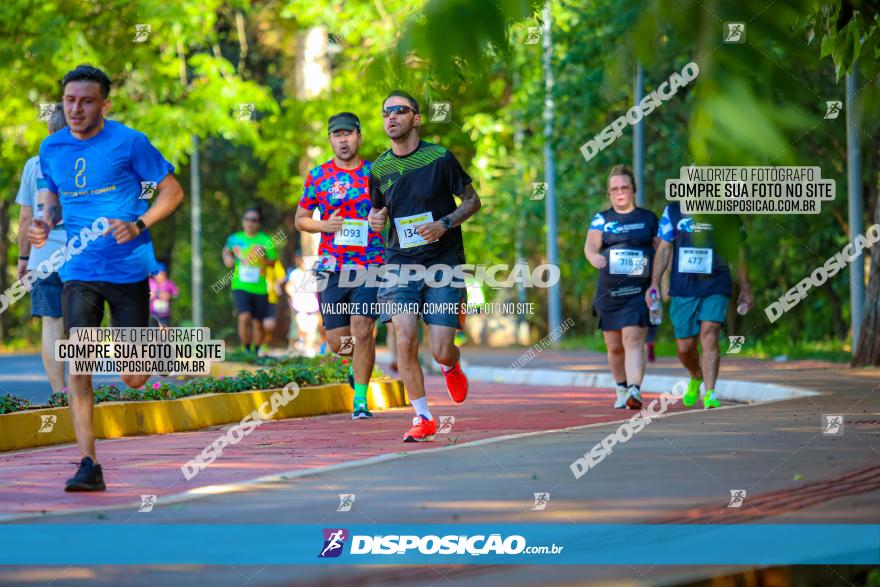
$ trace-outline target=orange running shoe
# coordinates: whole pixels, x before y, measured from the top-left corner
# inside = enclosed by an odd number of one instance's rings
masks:
[[[462,370],[459,362],[457,362],[454,367],[447,371],[443,368],[447,389],[451,399],[457,403],[463,402],[467,396],[469,385],[468,379]]]
[[[434,440],[436,429],[435,421],[427,419],[424,415],[419,415],[413,419],[413,425],[409,431],[404,436],[403,442],[422,442]]]

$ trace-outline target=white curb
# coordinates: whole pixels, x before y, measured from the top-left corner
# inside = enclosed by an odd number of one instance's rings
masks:
[[[611,374],[579,373],[539,369],[521,369],[515,370],[506,368],[475,366],[471,365],[466,368],[467,377],[473,381],[529,385],[588,387],[613,389],[616,385]],[[761,402],[778,401],[808,396],[819,395],[817,391],[768,383],[736,380],[719,380],[715,386],[718,399],[739,402]],[[654,375],[645,375],[640,389],[645,392],[660,393],[671,391],[674,384],[685,377]]]

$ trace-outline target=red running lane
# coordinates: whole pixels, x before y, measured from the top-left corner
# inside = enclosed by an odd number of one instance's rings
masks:
[[[98,458],[104,472],[108,491],[95,493],[64,493],[64,481],[73,475],[80,457],[74,444],[0,455],[0,466],[4,472],[0,484],[0,517],[31,512],[53,512],[141,503],[141,495],[169,496],[204,486],[247,481],[263,476],[350,462],[390,453],[409,452],[519,433],[617,421],[632,417],[633,411],[613,409],[613,391],[588,388],[520,386],[473,382],[467,401],[455,405],[449,397],[442,377],[425,377],[432,414],[439,425],[441,415],[456,417],[450,433],[437,435],[435,443],[402,443],[403,434],[409,429],[414,414],[410,407],[378,412],[373,420],[351,421],[349,413],[266,422],[234,446],[225,447],[222,456],[188,482],[179,469],[231,425],[200,431],[98,441]],[[659,395],[645,393],[645,405]],[[668,411],[682,411],[682,404],[675,404]]]

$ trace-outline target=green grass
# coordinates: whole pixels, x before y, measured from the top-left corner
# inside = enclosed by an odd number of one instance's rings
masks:
[[[38,353],[40,352],[40,342],[35,342],[27,338],[18,337],[7,340],[0,343],[0,354],[5,353],[21,352]]]
[[[762,340],[750,341],[748,337],[736,357],[763,359],[772,359],[779,356],[785,356],[789,359],[808,359],[847,363],[851,360],[851,349],[849,341],[833,340],[809,341],[791,341],[774,339],[774,337],[768,337]],[[605,353],[605,345],[601,332],[597,331],[589,335],[580,335],[570,336],[559,342],[559,348],[563,350],[584,350]],[[676,357],[676,348],[674,339],[659,333],[655,343],[655,354],[659,357]],[[733,357],[726,353],[728,342],[725,337],[721,342],[721,351],[724,357]]]

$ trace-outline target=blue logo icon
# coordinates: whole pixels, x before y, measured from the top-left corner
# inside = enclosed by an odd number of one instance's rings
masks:
[[[342,554],[345,541],[349,538],[349,532],[345,529],[323,529],[324,539],[323,548],[317,558],[333,558],[338,557]]]
[[[621,234],[621,230],[618,225],[620,224],[615,221],[607,222],[604,227],[604,232],[615,234]]]

